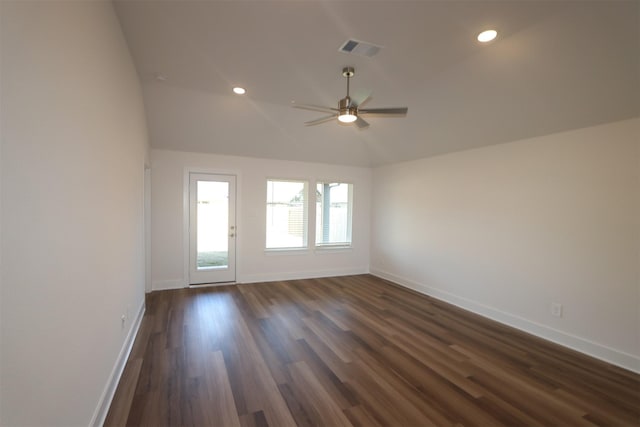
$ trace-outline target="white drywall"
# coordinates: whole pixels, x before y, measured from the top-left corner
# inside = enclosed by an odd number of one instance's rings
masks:
[[[153,149],[151,153],[152,165],[152,281],[154,290],[183,287],[187,284],[188,275],[185,269],[185,190],[185,174],[189,171],[233,174],[237,176],[237,282],[252,282],[335,275],[363,273],[368,272],[369,248],[371,170],[366,168],[227,156],[159,150]],[[311,186],[315,180],[329,180],[335,182],[348,182],[354,184],[354,195],[352,248],[345,250],[313,250],[290,252],[265,252],[266,204],[266,182],[267,178],[276,178],[308,180]],[[314,217],[310,211],[309,222]]]
[[[377,168],[373,175],[371,272],[485,315],[640,372],[640,118],[600,126]],[[564,310],[561,318],[551,315],[551,302],[562,303]]]
[[[100,1],[2,1],[1,42],[2,178],[1,367],[1,426],[78,426],[100,421],[96,416],[104,406],[115,368],[144,301],[143,181],[147,134],[139,81],[111,3]],[[121,326],[121,315],[129,316]]]

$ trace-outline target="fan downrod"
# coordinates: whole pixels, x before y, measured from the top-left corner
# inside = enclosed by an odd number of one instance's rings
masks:
[[[338,106],[338,120],[342,122],[349,123],[355,121],[357,117],[357,105],[352,105],[351,99],[349,95],[349,87],[350,79],[355,73],[354,67],[343,67],[343,75],[346,79],[346,90],[346,97],[340,100]]]

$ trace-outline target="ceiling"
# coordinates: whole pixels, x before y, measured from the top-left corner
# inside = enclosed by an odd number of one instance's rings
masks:
[[[151,1],[115,0],[115,7],[143,85],[152,148],[363,166],[374,166],[549,134],[638,116],[640,112],[640,1],[522,1],[390,1]],[[408,116],[399,118],[369,117],[370,128],[363,130],[333,122],[304,127],[303,122],[320,117],[324,114],[291,108],[291,101],[335,107],[347,90],[341,69],[347,65],[356,67],[351,90],[374,90],[367,108],[408,106]],[[337,51],[349,38],[384,46],[372,59]],[[476,34],[487,28],[496,28],[498,39],[484,45],[476,41]],[[247,95],[233,95],[231,88],[237,84],[247,88]]]

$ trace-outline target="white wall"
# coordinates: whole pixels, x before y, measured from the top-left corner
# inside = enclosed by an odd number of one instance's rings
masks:
[[[371,272],[477,312],[640,372],[640,118],[595,127],[377,168],[373,175]],[[552,317],[550,310],[552,301],[564,304],[563,318]]]
[[[185,172],[190,169],[195,171],[237,174],[237,283],[361,273],[368,272],[369,261],[370,193],[371,170],[366,168],[262,159],[157,150],[152,150],[152,278],[154,290],[181,287],[185,286],[188,278],[184,268],[185,228],[184,192]],[[266,178],[306,179],[313,185],[313,180],[327,180],[354,183],[353,249],[336,251],[316,251],[312,250],[296,253],[265,253],[266,201]]]
[[[143,171],[146,146],[146,126],[139,82],[111,2],[2,1],[1,39],[2,179],[1,366],[1,426],[68,426],[87,425],[97,420],[116,362],[144,302],[143,201]],[[122,326],[121,314],[129,314]]]

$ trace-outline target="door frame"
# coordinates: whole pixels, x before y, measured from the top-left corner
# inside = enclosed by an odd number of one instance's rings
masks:
[[[183,171],[183,232],[183,284],[185,288],[190,287],[189,268],[190,264],[190,234],[189,230],[190,220],[190,174],[224,175],[235,176],[236,192],[235,221],[236,228],[235,257],[236,265],[235,282],[225,282],[200,285],[193,285],[198,287],[227,285],[231,283],[238,283],[241,260],[238,254],[242,253],[241,248],[241,240],[237,232],[239,229],[241,234],[244,226],[241,222],[241,197],[240,197],[242,185],[240,172],[238,170],[220,169],[213,169],[198,167],[185,167]]]
[[[149,293],[153,291],[152,282],[152,273],[151,269],[152,265],[151,254],[151,167],[145,162],[144,166],[143,187],[143,224],[144,228],[143,237],[144,241],[145,271],[145,293]]]

